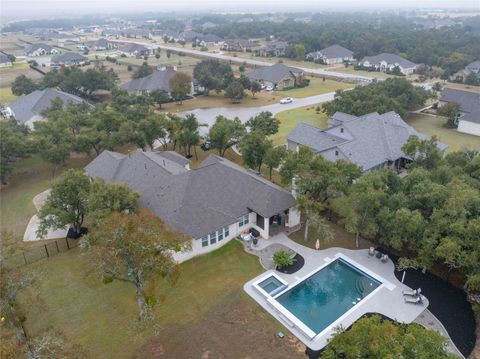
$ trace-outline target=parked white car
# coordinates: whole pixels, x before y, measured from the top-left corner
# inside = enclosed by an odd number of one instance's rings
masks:
[[[293,98],[289,97],[284,97],[286,98],[282,98],[280,101],[280,104],[286,104],[291,103],[293,102]]]
[[[268,85],[268,87],[267,85],[265,89],[267,90],[265,91],[273,91],[273,89],[274,89],[272,85]]]

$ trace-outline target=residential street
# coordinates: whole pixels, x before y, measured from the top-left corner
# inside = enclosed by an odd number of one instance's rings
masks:
[[[332,92],[324,94],[304,98],[294,99],[292,103],[286,104],[282,104],[278,103],[259,107],[247,108],[233,108],[221,107],[205,109],[197,109],[180,113],[182,114],[193,113],[197,118],[199,123],[209,125],[206,127],[201,127],[202,134],[206,134],[208,131],[208,127],[215,123],[215,119],[219,114],[230,118],[238,117],[242,122],[246,122],[252,117],[263,111],[269,111],[274,115],[282,111],[293,109],[300,107],[308,106],[326,102],[333,100],[335,92]]]

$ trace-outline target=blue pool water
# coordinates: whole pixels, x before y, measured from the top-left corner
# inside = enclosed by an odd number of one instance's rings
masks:
[[[335,321],[356,304],[380,285],[381,283],[365,274],[342,259],[337,259],[323,268],[294,287],[275,299],[300,320],[315,333],[319,333]]]
[[[269,294],[272,296],[278,293],[285,288],[285,285],[276,278],[273,276],[269,277],[260,283],[259,282],[259,286]]]

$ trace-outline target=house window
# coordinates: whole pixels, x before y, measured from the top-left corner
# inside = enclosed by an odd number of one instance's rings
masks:
[[[339,155],[339,151],[335,151],[335,156],[338,156]]]
[[[215,231],[214,233],[212,233],[209,235],[210,239],[210,243],[211,245],[215,244],[217,240],[216,233]]]
[[[224,230],[223,228],[219,230],[218,229],[216,233],[218,241],[220,241],[224,239]]]
[[[249,214],[247,214],[245,215],[241,217],[240,216],[239,223],[239,227],[242,227],[249,223]]]
[[[227,238],[229,237],[229,228],[228,226],[224,228],[224,237]]]
[[[209,242],[208,240],[208,236],[205,236],[201,238],[202,243],[202,247],[204,247],[208,246]]]
[[[342,133],[344,133],[344,128],[341,128],[340,131]]]

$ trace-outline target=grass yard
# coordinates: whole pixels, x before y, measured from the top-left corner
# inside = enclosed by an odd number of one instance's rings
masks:
[[[37,155],[27,159],[21,160],[15,165],[14,170],[9,180],[9,184],[0,190],[0,224],[2,235],[7,232],[11,233],[18,238],[19,242],[23,240],[23,235],[27,224],[33,214],[35,214],[35,208],[32,202],[33,197],[51,186],[52,176],[52,169],[51,165],[41,160]],[[72,158],[68,161],[68,165],[56,172],[59,173],[69,168],[82,168],[91,160],[85,157],[80,158]]]
[[[357,249],[355,246],[355,235],[347,232],[342,226],[331,221],[327,221],[334,235],[334,239],[330,242],[326,243],[320,241],[320,249],[322,249],[334,247],[338,247],[350,249]],[[315,248],[316,240],[320,238],[317,234],[315,229],[311,225],[308,232],[307,242],[304,239],[304,218],[302,218],[302,227],[300,230],[293,233],[289,235],[289,238],[300,244],[301,244],[310,248]],[[359,241],[359,249],[365,249],[375,245],[371,242],[367,240],[360,238]]]
[[[307,123],[320,128],[326,128],[328,119],[326,114],[322,112],[316,113],[315,107],[318,107],[314,105],[285,111],[279,113],[275,116],[280,122],[279,132],[271,137],[275,145],[285,144],[286,140],[286,136],[296,127],[296,125],[302,122]]]
[[[42,77],[41,74],[31,69],[27,63],[15,63],[14,66],[6,68],[0,68],[0,88],[10,87],[12,82],[14,81],[17,76],[24,75],[34,80]]]
[[[14,95],[11,90],[11,87],[4,87],[0,88],[0,103],[3,104],[8,103],[16,99],[19,96]]]
[[[86,352],[84,357],[99,358],[260,358],[304,358],[303,347],[290,335],[283,339],[276,338],[275,333],[281,330],[286,333],[285,328],[267,313],[243,292],[243,284],[263,271],[257,257],[245,253],[240,243],[233,241],[214,252],[195,258],[180,265],[180,275],[175,284],[158,277],[154,286],[149,286],[149,291],[157,301],[154,307],[155,320],[141,326],[135,321],[138,311],[134,285],[123,282],[114,282],[107,285],[102,284],[100,278],[92,273],[90,255],[81,255],[77,249],[31,265],[29,269],[42,274],[38,285],[23,292],[18,303],[26,313],[25,329],[31,335],[39,335],[49,328],[61,329],[70,343],[78,345]],[[27,298],[38,298],[38,302],[32,305]]]
[[[310,85],[303,88],[297,88],[286,90],[276,92],[283,97],[289,96],[295,98],[301,98],[318,95],[326,93],[333,92],[339,89],[345,89],[354,87],[352,84],[326,79],[324,82],[322,78],[314,77],[309,77],[310,81]]]
[[[355,74],[361,76],[374,77],[372,78],[383,79],[390,78],[396,76],[386,74],[386,73],[374,71],[373,72],[367,71],[365,71],[355,70],[353,66],[346,67],[342,66],[330,70],[332,71],[346,73],[351,74]]]
[[[411,114],[408,118],[406,122],[412,126],[418,131],[427,135],[431,136],[435,135],[442,142],[448,145],[450,147],[446,151],[455,151],[463,148],[480,150],[480,137],[457,132],[455,129],[450,129],[443,127],[446,119],[438,116],[433,116],[422,114]]]
[[[223,92],[219,94],[212,90],[208,96],[200,95],[192,99],[183,101],[182,106],[174,102],[162,105],[162,110],[168,112],[181,112],[201,108],[225,107],[232,108],[257,107],[278,103],[281,98],[278,94],[263,92],[257,93],[254,99],[249,91],[245,91],[245,96],[240,103],[232,103],[231,100],[225,98]]]
[[[460,83],[446,82],[442,82],[442,84],[444,88],[448,88],[466,91],[475,92],[480,93],[480,86],[473,86]]]

